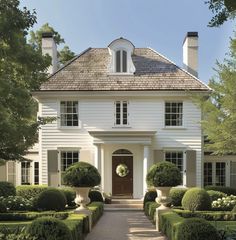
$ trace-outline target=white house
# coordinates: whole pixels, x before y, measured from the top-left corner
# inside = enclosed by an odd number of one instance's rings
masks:
[[[201,94],[208,94],[210,90],[207,85],[202,82],[197,78],[198,58],[198,34],[194,32],[189,32],[184,40],[183,49],[184,70],[159,53],[150,48],[136,48],[129,40],[122,38],[114,40],[105,48],[89,48],[73,59],[63,67],[56,71],[56,47],[51,34],[43,34],[43,52],[52,56],[52,67],[48,70],[52,73],[47,82],[42,85],[39,91],[33,93],[39,104],[38,115],[42,117],[57,117],[56,121],[42,126],[39,132],[39,143],[30,154],[31,162],[20,163],[16,164],[9,162],[5,167],[1,167],[2,177],[17,184],[47,184],[53,186],[63,185],[62,176],[66,168],[76,161],[86,161],[96,166],[102,175],[101,189],[116,196],[124,196],[138,198],[142,197],[146,189],[145,177],[148,169],[153,163],[164,160],[174,162],[182,172],[184,186],[202,186],[211,173],[213,183],[217,183],[217,164],[213,163],[212,170],[207,162],[204,169],[203,137],[200,122],[202,117],[200,108],[193,103],[193,96]],[[226,178],[222,184],[230,185],[236,182],[236,177],[231,179],[231,174],[227,177],[226,160],[224,173]],[[122,175],[118,170],[122,163],[126,170]],[[235,166],[232,177],[236,172]],[[208,162],[213,161],[208,157]],[[203,178],[203,173],[208,177]]]

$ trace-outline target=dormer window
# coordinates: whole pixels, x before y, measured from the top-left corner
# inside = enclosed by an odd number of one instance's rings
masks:
[[[116,72],[127,72],[127,52],[124,50],[120,50],[116,51]]]
[[[132,56],[132,55],[134,51],[134,45],[128,40],[121,38],[114,40],[110,45],[109,43],[108,49],[111,56],[111,61],[109,67],[109,72],[112,74],[134,74],[135,70],[135,67],[133,63]]]

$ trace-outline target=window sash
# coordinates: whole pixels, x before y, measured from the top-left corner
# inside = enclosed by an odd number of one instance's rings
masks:
[[[128,101],[116,101],[115,104],[115,125],[127,126],[129,124],[128,121]]]
[[[204,185],[211,185],[222,186],[226,186],[226,163],[224,162],[205,162],[204,165]]]
[[[124,50],[119,50],[117,51],[116,51],[115,55],[115,59],[116,63],[115,61],[116,72],[121,73],[119,72],[123,73],[127,72],[127,52]]]
[[[183,103],[181,102],[166,102],[165,105],[165,126],[182,126],[183,124]]]
[[[34,162],[34,184],[37,185],[39,184],[39,162]]]
[[[77,126],[79,125],[78,116],[78,101],[61,101],[60,106],[60,112],[61,126]]]
[[[30,162],[21,162],[21,184],[24,185],[30,184]]]

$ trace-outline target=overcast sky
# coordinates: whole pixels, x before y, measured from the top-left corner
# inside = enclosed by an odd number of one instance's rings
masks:
[[[21,7],[25,6],[31,9],[36,9],[38,22],[34,27],[34,31],[47,22],[54,27],[54,29],[60,33],[65,40],[67,45],[77,54],[89,47],[107,47],[111,41],[121,36],[130,40],[137,47],[151,47],[182,67],[182,45],[184,37],[188,31],[199,31],[199,78],[207,83],[214,74],[213,69],[217,60],[222,61],[224,58],[229,46],[229,38],[233,36],[233,32],[236,28],[235,22],[228,22],[219,28],[211,28],[207,26],[212,14],[203,0],[119,0],[21,0]]]

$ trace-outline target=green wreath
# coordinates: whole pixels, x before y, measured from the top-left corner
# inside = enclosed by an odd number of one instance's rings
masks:
[[[128,165],[123,164],[119,164],[116,168],[116,174],[120,177],[124,177],[128,175],[129,174],[129,170],[127,166]]]

